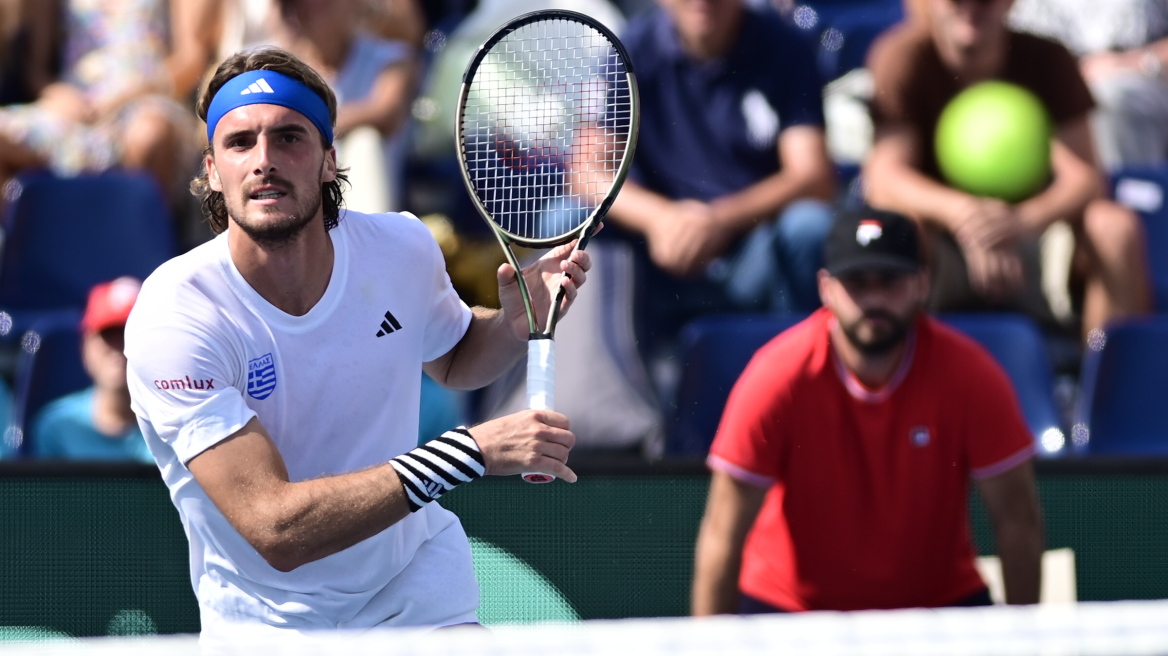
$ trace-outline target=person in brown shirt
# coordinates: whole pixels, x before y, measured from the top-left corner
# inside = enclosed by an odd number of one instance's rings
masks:
[[[1137,215],[1104,197],[1104,180],[1097,164],[1088,120],[1094,104],[1073,56],[1058,43],[1007,29],[1005,18],[1014,0],[921,0],[913,19],[890,30],[876,41],[867,60],[876,86],[871,108],[876,142],[863,170],[866,199],[871,205],[900,211],[921,221],[927,232],[935,278],[929,306],[934,312],[998,309],[1026,312],[1050,327],[1061,319],[1044,290],[1042,263],[1038,240],[1056,221],[1069,225],[1075,238],[1069,279],[1081,304],[1081,328],[1085,337],[1111,320],[1146,312],[1151,304],[1143,234]],[[1005,80],[1031,90],[1041,100],[1055,124],[1051,148],[1052,179],[1042,190],[1018,203],[971,195],[945,183],[934,156],[934,133],[942,110],[962,89],[989,79]]]

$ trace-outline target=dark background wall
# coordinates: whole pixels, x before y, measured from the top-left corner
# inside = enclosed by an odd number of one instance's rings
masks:
[[[187,544],[181,523],[154,468],[129,466],[95,467],[7,464],[0,466],[0,627],[35,626],[79,636],[152,629],[160,633],[197,632],[200,624],[187,570]],[[653,467],[577,467],[582,479],[576,484],[528,485],[516,479],[486,479],[452,492],[441,503],[460,515],[469,535],[511,552],[557,586],[582,619],[681,615],[687,612],[694,540],[709,478],[696,462]],[[1049,548],[1070,547],[1075,551],[1080,600],[1168,598],[1168,462],[1045,461],[1039,463],[1039,480]],[[983,509],[975,494],[971,500],[976,540],[981,553],[993,553],[992,539]]]

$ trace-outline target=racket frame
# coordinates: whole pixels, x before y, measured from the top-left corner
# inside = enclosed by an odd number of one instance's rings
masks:
[[[529,328],[528,380],[531,385],[533,367],[549,367],[554,378],[554,351],[551,344],[565,291],[562,282],[568,277],[565,273],[550,306],[545,326],[540,326],[520,264],[513,250],[514,246],[536,249],[550,248],[578,239],[568,259],[584,248],[599,227],[624,183],[630,169],[639,131],[640,104],[637,84],[632,62],[625,47],[611,30],[588,15],[568,10],[551,9],[530,12],[512,19],[492,33],[476,50],[463,74],[455,116],[456,149],[464,184],[477,211],[488,224],[499,243],[507,260],[514,269]],[[467,100],[475,73],[496,44],[518,29],[535,22],[556,19],[575,21],[596,30],[613,46],[624,65],[629,92],[629,128],[622,155],[611,185],[604,198],[576,228],[562,235],[548,238],[526,238],[510,233],[492,219],[491,214],[479,196],[468,169],[464,116]],[[548,382],[548,389],[539,398],[548,397],[546,402],[534,400],[530,389],[528,395],[529,407],[553,408],[554,404],[553,384]],[[556,477],[546,474],[530,472],[521,475],[530,483],[549,483]]]

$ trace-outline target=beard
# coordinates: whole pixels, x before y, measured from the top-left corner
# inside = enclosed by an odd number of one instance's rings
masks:
[[[879,310],[875,310],[864,314],[857,320],[848,324],[840,323],[840,327],[848,341],[858,350],[865,355],[870,356],[884,355],[892,351],[906,339],[916,312],[911,312],[906,316],[898,316],[892,313]],[[882,319],[886,322],[887,328],[879,331],[871,330],[865,331],[861,329],[864,320]]]
[[[279,248],[293,243],[316,216],[322,206],[322,193],[320,187],[315,187],[302,199],[291,183],[275,176],[262,179],[241,192],[239,205],[234,207],[226,202],[228,214],[233,222],[251,239],[261,246],[268,248]],[[250,198],[251,190],[264,184],[278,184],[286,191],[288,200],[292,201],[293,211],[281,218],[274,217],[280,210],[273,208],[264,208],[265,220],[255,221],[248,217],[242,209]]]

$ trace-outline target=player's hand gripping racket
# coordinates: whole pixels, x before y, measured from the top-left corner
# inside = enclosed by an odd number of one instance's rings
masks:
[[[480,213],[489,223],[515,271],[522,271],[512,247],[548,248],[579,239],[573,251],[584,248],[602,220],[626,177],[636,140],[639,115],[637,89],[628,55],[611,31],[588,16],[570,11],[550,10],[530,13],[513,19],[490,36],[476,52],[464,74],[457,110],[458,153],[464,181]],[[563,286],[559,287],[542,327],[523,276],[517,275],[530,329],[527,371],[527,399],[530,409],[554,409],[554,332],[564,294]],[[552,482],[555,476],[531,471],[522,475],[530,483]]]

